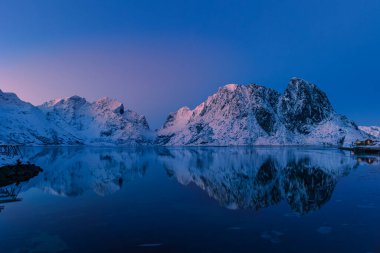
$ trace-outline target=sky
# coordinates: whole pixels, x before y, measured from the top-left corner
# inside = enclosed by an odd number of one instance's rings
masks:
[[[199,1],[173,0],[148,1],[88,0],[0,0],[0,90],[14,92],[22,99],[37,105],[51,99],[76,95],[82,96],[91,101],[106,96],[118,99],[131,109],[146,116],[152,128],[159,128],[169,113],[183,106],[195,107],[227,83],[249,84],[254,83],[270,87],[283,92],[290,78],[296,76],[314,83],[326,92],[336,111],[349,117],[361,125],[380,125],[380,0],[321,0],[317,1],[273,0],[242,1],[206,0]]]

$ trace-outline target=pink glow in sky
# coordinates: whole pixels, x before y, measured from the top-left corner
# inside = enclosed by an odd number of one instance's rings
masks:
[[[244,68],[237,72],[233,70],[226,75],[226,70],[233,67],[237,60],[222,46],[216,47],[211,44],[204,43],[200,46],[195,43],[191,44],[178,42],[175,46],[163,43],[113,43],[112,46],[107,44],[95,43],[88,45],[81,43],[64,47],[36,51],[32,54],[19,55],[5,64],[0,62],[0,87],[5,91],[14,92],[22,99],[37,105],[52,99],[74,95],[82,96],[91,101],[104,96],[116,98],[132,109],[147,116],[153,128],[159,127],[169,112],[174,111],[183,105],[194,106],[227,82],[238,81]],[[251,71],[246,70],[245,76]],[[214,80],[214,85],[209,84]]]
[[[347,116],[362,125],[380,125],[379,109],[380,77],[378,73],[380,53],[380,4],[378,0],[355,1],[351,0],[331,1],[167,1],[89,1],[65,0],[61,1],[0,1],[0,89],[17,93],[22,99],[37,104],[58,97],[77,95],[93,100],[105,96],[114,97],[136,112],[145,115],[153,128],[159,127],[169,113],[183,106],[194,107],[216,91],[219,86],[230,83],[246,84],[257,83],[283,91],[291,77],[298,76],[316,84],[327,93],[336,111]]]

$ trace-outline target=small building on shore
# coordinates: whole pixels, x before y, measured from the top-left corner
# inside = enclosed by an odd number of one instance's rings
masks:
[[[375,141],[371,139],[367,139],[363,141],[361,141],[357,139],[354,144],[357,146],[367,146],[374,145],[375,143]]]

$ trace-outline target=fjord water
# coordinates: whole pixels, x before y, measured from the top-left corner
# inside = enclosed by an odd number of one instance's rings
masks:
[[[44,171],[29,181],[18,185],[6,186],[16,188],[20,202],[1,204],[4,208],[0,213],[0,238],[1,252],[380,252],[380,220],[379,216],[380,192],[380,167],[377,157],[358,157],[346,152],[335,149],[307,148],[224,147],[212,148],[104,148],[52,147],[48,148],[23,148],[24,158],[41,167]]]

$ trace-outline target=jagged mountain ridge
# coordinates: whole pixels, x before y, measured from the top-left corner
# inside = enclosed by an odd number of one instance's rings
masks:
[[[123,104],[114,99],[103,98],[93,102],[89,102],[84,98],[77,96],[49,101],[37,107],[20,100],[15,94],[0,92],[0,117],[4,119],[1,126],[0,141],[4,143],[34,145],[76,145],[80,144],[99,145],[107,144],[128,145],[153,144],[164,145],[214,145],[218,146],[227,145],[347,145],[357,139],[371,138],[365,131],[359,130],[355,123],[335,112],[325,93],[316,86],[300,78],[292,78],[283,95],[272,89],[257,85],[242,85],[230,84],[225,86],[194,109],[183,107],[176,112],[169,115],[163,127],[156,132],[157,136],[151,131],[145,117],[141,116],[130,110],[125,109]]]
[[[12,93],[5,93],[0,90],[0,116],[1,120],[0,129],[0,142],[8,144],[25,144],[29,145],[34,144],[79,144],[81,140],[64,129],[60,128],[51,122],[47,120],[45,114],[36,107],[29,103],[23,101],[18,98],[16,94]]]
[[[68,98],[52,100],[38,107],[47,115],[48,120],[55,122],[59,126],[65,129],[70,128],[86,143],[92,144],[97,143],[130,144],[145,144],[151,142],[152,135],[149,129],[149,125],[145,118],[130,110],[126,110],[123,104],[116,100],[106,97],[91,103],[84,98],[77,96],[73,96]]]
[[[3,119],[0,128],[0,142],[8,144],[41,145],[53,145],[112,144],[135,145],[152,143],[153,135],[145,118],[130,110],[126,110],[123,104],[113,99],[107,98],[103,98],[91,103],[80,97],[74,96],[64,99],[58,99],[45,103],[40,106],[35,106],[20,99],[13,93],[5,93],[0,90],[0,118]]]
[[[282,145],[339,145],[348,144],[357,139],[366,138],[368,135],[361,131],[354,122],[335,112],[326,94],[315,85],[299,78],[292,78],[285,92],[281,94],[272,89],[257,85],[242,85],[230,84],[223,87],[205,101],[192,110],[186,107],[182,107],[176,112],[170,114],[163,126],[158,132],[156,143],[163,145]]]

